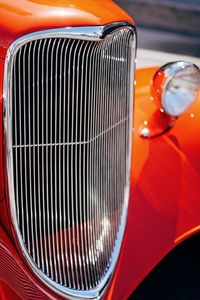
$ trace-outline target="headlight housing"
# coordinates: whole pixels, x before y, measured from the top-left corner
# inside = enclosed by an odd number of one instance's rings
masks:
[[[148,118],[140,127],[140,136],[144,138],[151,138],[159,135],[165,132],[171,128],[175,123],[176,119],[189,109],[198,97],[200,92],[200,71],[197,66],[190,62],[179,61],[169,63],[163,66],[157,71],[153,77],[151,85],[151,95],[150,100],[156,104],[155,109],[150,118],[147,112]]]
[[[182,62],[178,62],[170,63],[162,67],[154,76],[160,76],[163,78],[163,82],[161,84],[161,105],[165,112],[170,116],[177,117],[184,113],[195,101],[197,97],[200,90],[200,71],[197,66],[190,62]]]

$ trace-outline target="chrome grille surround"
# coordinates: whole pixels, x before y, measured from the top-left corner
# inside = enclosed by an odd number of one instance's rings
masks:
[[[124,23],[114,23],[106,26],[67,28],[49,30],[29,34],[15,41],[8,50],[5,65],[4,90],[4,122],[7,172],[7,197],[9,204],[13,227],[20,248],[25,258],[38,277],[51,288],[62,296],[72,299],[98,299],[102,294],[114,270],[119,253],[125,228],[129,193],[129,184],[131,153],[134,61],[136,44],[135,30],[132,24]],[[39,47],[43,48],[42,55],[45,60],[45,43],[50,45],[50,39],[56,46],[57,51],[62,51],[65,43],[71,43],[69,55],[73,56],[74,62],[72,66],[68,62],[68,68],[73,76],[66,78],[73,83],[68,83],[66,91],[72,91],[68,99],[76,99],[76,104],[83,103],[86,113],[84,123],[89,115],[92,119],[90,125],[83,124],[84,131],[80,119],[84,117],[73,103],[68,111],[62,106],[70,102],[58,100],[63,90],[61,80],[55,80],[62,77],[62,62],[59,70],[57,66],[58,54],[49,67],[57,71],[55,77],[46,78],[48,82],[54,79],[57,84],[53,87],[56,103],[53,107],[53,95],[48,99],[48,93],[52,92],[51,88],[46,88],[46,98],[43,93],[44,73],[44,63],[40,67],[39,52],[36,57],[39,63],[35,68],[37,74],[29,75],[32,70],[31,63],[26,67],[26,59],[30,58],[30,52]],[[41,79],[41,87],[32,88],[32,92],[40,94],[40,98],[31,94],[30,89],[26,86],[32,75]],[[40,123],[45,118],[44,109],[44,103],[48,106],[47,101],[51,101],[51,123],[49,123],[47,115],[40,134],[41,127],[31,124]],[[47,161],[51,154],[50,170],[52,179],[45,181],[44,176],[44,155],[45,150]],[[69,123],[70,114],[74,126],[73,118],[76,119],[75,129],[68,126],[67,138],[60,133],[62,127],[61,123]],[[80,180],[69,179],[69,173],[61,175],[61,152],[63,158],[66,154],[69,159],[63,159],[71,176]],[[24,60],[22,71],[29,76],[21,75],[21,70],[15,63],[23,54]],[[51,129],[54,127],[54,137],[51,131],[49,139],[43,134],[45,125],[48,129],[50,124]],[[114,99],[119,95],[125,98],[124,106],[119,101],[115,107]],[[93,63],[79,70],[79,62],[87,62],[91,59]],[[67,204],[63,200],[65,196],[59,197],[60,193],[64,191],[65,187],[69,194],[66,199]],[[90,54],[96,55],[96,67],[86,48],[90,48]],[[82,166],[78,159],[81,155],[88,159]],[[86,103],[86,94],[83,89],[89,91],[89,108]],[[74,77],[81,75],[84,71],[87,75],[84,82],[83,75],[79,80]],[[75,44],[74,52],[79,51],[78,58],[73,53],[71,44]],[[62,210],[67,208],[63,205],[68,205],[68,215],[62,214]],[[34,106],[32,118],[28,102]],[[109,99],[116,110],[109,110]],[[40,85],[39,80],[33,81],[31,86]],[[23,110],[29,118],[26,124],[26,118],[22,118]],[[117,195],[120,191],[123,195],[121,203]],[[108,202],[113,193],[117,199]],[[29,51],[29,56],[25,58],[25,51],[27,47]],[[52,187],[45,192],[44,187],[48,184]],[[111,93],[105,86],[109,81]],[[106,68],[104,61],[110,64],[110,69]],[[20,93],[24,93],[24,98],[29,99],[22,103],[23,97]],[[19,107],[12,105],[18,99]],[[119,181],[124,183],[118,191]],[[117,79],[118,90],[113,86]],[[43,217],[41,210],[37,211],[36,207],[43,208]],[[127,70],[119,76],[121,60],[121,71]],[[53,124],[52,117],[55,111],[55,120]],[[21,97],[17,98],[13,93],[18,93]],[[42,98],[42,104],[35,106]],[[18,127],[17,116],[21,119]],[[116,171],[121,172],[117,179]],[[122,141],[126,142],[126,146],[121,145]],[[116,143],[121,138],[119,147]],[[98,225],[99,218],[103,224]],[[36,193],[35,188],[42,190]],[[69,149],[61,151],[61,147]],[[84,173],[87,178],[82,180]],[[106,200],[103,199],[104,189]],[[37,62],[32,61],[32,67]],[[16,75],[18,71],[18,86]],[[101,118],[106,114],[106,120]],[[99,104],[100,99],[105,102]],[[91,68],[94,72],[91,77]],[[51,200],[44,203],[45,199]],[[125,32],[126,38],[122,37]],[[82,53],[80,47],[84,48]],[[61,59],[66,59],[61,55]],[[124,161],[125,168],[122,167]]]

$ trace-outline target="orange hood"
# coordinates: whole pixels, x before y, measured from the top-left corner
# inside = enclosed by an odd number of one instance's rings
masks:
[[[133,22],[133,20],[120,8],[110,0],[35,0],[0,0],[0,57],[4,59],[7,49],[14,40],[25,34],[37,31],[61,27],[89,26],[102,25],[114,22],[123,21]]]

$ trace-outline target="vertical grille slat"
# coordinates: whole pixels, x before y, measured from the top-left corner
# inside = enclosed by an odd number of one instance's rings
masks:
[[[29,122],[29,128],[30,136],[32,136],[32,142],[33,144],[37,143],[37,142],[35,138],[36,133],[35,132],[35,123],[36,125],[35,116],[35,90],[34,86],[35,82],[35,68],[30,69],[32,64],[35,66],[35,53],[37,42],[35,41],[36,42],[32,42],[32,63],[31,62],[31,56],[30,59],[29,65],[30,79],[32,75],[32,80],[33,82],[32,87],[30,84],[30,93],[29,112],[29,121],[30,119],[30,115],[32,111],[32,121]],[[37,212],[36,209],[36,171],[34,166],[36,165],[36,153],[35,155],[36,150],[35,148],[31,149],[29,147],[29,149],[32,153],[32,162],[30,161],[30,165],[32,163],[33,169],[32,172],[32,181],[33,186],[32,193],[33,214],[35,222],[34,223],[34,227],[36,227]],[[37,228],[35,228],[36,241],[37,245],[37,256],[39,251],[38,243]],[[35,248],[34,251],[35,253]]]
[[[53,118],[55,118],[54,112],[55,114],[54,101],[54,89],[53,91],[54,83],[54,71],[55,73],[54,63],[55,51],[56,39],[54,39],[52,47],[51,52],[50,71],[51,69],[50,78],[50,129],[50,156],[49,154],[50,163],[48,162],[50,166],[50,200],[51,198],[50,204],[51,216],[50,220],[51,226],[51,233],[50,231],[53,256],[53,261],[52,259],[53,267],[53,272],[52,279],[58,282],[58,265],[56,251],[56,243],[54,233],[55,229],[55,220],[54,211],[55,209],[54,204],[54,200],[53,195],[54,197],[53,182],[54,182],[53,169],[54,156],[53,153],[54,149],[53,144]]]
[[[70,167],[71,187],[71,204],[72,224],[72,240],[73,248],[75,271],[76,279],[77,289],[80,289],[80,281],[78,280],[80,277],[78,267],[78,255],[77,250],[78,248],[76,238],[75,226],[76,218],[75,219],[76,211],[76,201],[75,197],[74,174],[74,166],[75,160],[74,153],[75,145],[73,144],[71,148],[70,163]],[[74,142],[74,138],[73,133],[74,135],[74,129],[76,128],[75,121],[75,107],[74,103],[76,103],[75,94],[75,81],[76,79],[75,74],[75,70],[76,66],[75,63],[76,57],[75,55],[77,51],[80,40],[79,41],[75,43],[72,54],[72,97],[73,101],[71,113],[72,118],[71,123],[71,139],[72,143]],[[78,229],[77,231],[77,236],[78,234]]]
[[[17,220],[19,223],[20,217],[20,209],[19,198],[19,194],[18,179],[19,181],[17,169],[15,170],[16,188],[16,200]],[[14,83],[13,91],[13,95],[16,102],[17,96],[17,83],[16,85],[17,77],[17,61],[15,57],[14,66],[14,71],[13,69],[14,75],[14,80],[13,85]],[[18,129],[17,122],[17,106],[15,101],[14,110],[15,128],[14,139],[14,143],[17,143],[18,141],[18,132],[17,127]],[[16,148],[14,152],[15,160],[18,160],[18,153]]]
[[[43,146],[42,149],[42,154],[41,152],[42,160],[42,167],[43,165],[42,172],[42,196],[43,216],[43,232],[45,237],[47,234],[47,223],[46,225],[47,219],[47,206],[45,200],[46,196],[45,191],[46,179],[45,166],[45,150]],[[45,68],[45,53],[47,40],[45,40],[42,47],[42,64],[41,68],[42,80],[42,108],[41,113],[42,111],[42,116],[44,116],[46,99],[45,98],[45,76],[44,72]],[[49,277],[48,251],[47,250],[47,240],[42,238],[43,247],[44,249],[42,254],[42,258],[43,272],[46,272]],[[45,142],[45,122],[46,124],[45,118],[42,124],[42,144],[46,143]]]
[[[61,167],[62,157],[62,152],[64,151],[63,147],[59,144],[59,157],[58,155],[59,173],[58,181],[59,189],[59,194],[60,198],[59,205],[59,225],[61,253],[62,266],[62,270],[64,285],[67,285],[66,272],[65,273],[66,267],[64,253],[65,253],[64,244],[63,223],[62,219],[63,207],[63,202],[62,183],[62,171]],[[62,44],[61,48],[60,63],[59,86],[59,116],[58,120],[59,126],[59,143],[63,142],[62,141],[62,113],[63,104],[62,102],[63,90],[64,90],[63,86],[63,82],[62,78],[64,77],[63,63],[63,59],[64,47],[66,42],[65,40]]]
[[[92,245],[92,246],[94,253],[94,260],[96,264],[97,272],[97,283],[99,279],[100,270],[101,256],[97,261],[96,254],[95,243],[99,242],[98,241],[98,234],[97,236],[98,230],[97,218],[97,214],[98,204],[100,203],[96,203],[97,201],[95,191],[93,188],[95,186],[96,182],[96,172],[98,165],[98,160],[96,156],[96,140],[95,138],[93,145],[93,149],[91,149],[92,159],[91,189],[92,190],[88,192],[92,194],[91,201],[91,217],[93,213],[94,210],[94,224],[95,222],[94,231]],[[97,111],[97,107],[99,99],[99,90],[100,80],[98,80],[97,75],[97,69],[99,73],[99,78],[101,78],[101,73],[100,56],[99,49],[100,51],[100,46],[99,44],[97,50],[96,54],[97,58],[97,63],[95,75],[94,90],[95,88],[94,105],[94,114],[92,115],[93,127],[93,131],[92,138],[97,135],[98,135],[98,131],[97,131],[100,112],[98,115]],[[92,206],[92,200],[94,201],[94,206],[93,208]],[[94,200],[92,198],[94,197]]]
[[[27,242],[28,253],[30,254],[31,250],[30,239],[30,226],[32,226],[32,221],[31,219],[29,223],[30,216],[29,213],[30,211],[28,203],[27,178],[27,152],[25,148],[23,149],[24,165],[24,183],[25,193],[23,190],[22,193],[24,193],[25,199],[24,203],[21,205],[24,205],[26,213],[26,231],[25,235]],[[22,74],[23,82],[23,99],[26,99],[26,84],[27,86],[26,78],[27,74],[26,65],[27,67],[26,54],[27,44],[26,44],[23,50],[23,76]],[[26,110],[27,104],[25,100],[22,105],[23,111],[23,123],[22,121],[23,127],[23,142],[25,146],[26,144],[27,137],[26,126],[26,117],[25,119],[26,114]],[[35,257],[34,245],[33,247],[33,251],[32,255]]]
[[[35,253],[36,251],[35,243],[36,244],[38,240],[37,232],[37,228],[36,227],[34,228],[34,224],[36,224],[36,222],[34,222],[34,214],[35,210],[33,208],[32,189],[32,165],[31,148],[29,148],[28,151],[28,165],[29,173],[27,177],[29,178],[29,191],[28,196],[30,203],[30,210],[31,226],[30,235],[31,233],[31,238],[33,246],[33,253],[32,253],[34,261],[38,253]],[[30,114],[31,98],[31,86],[28,90],[27,104],[28,108],[28,118],[26,126],[28,129],[28,143],[31,143],[31,118]],[[27,53],[28,51],[28,62],[27,60],[28,68],[28,73],[27,75],[28,83],[29,85],[31,73],[30,66],[30,58],[31,54],[32,42],[28,45]],[[34,230],[35,228],[35,234],[36,238],[34,238]],[[38,251],[38,246],[37,249]]]
[[[92,286],[95,281],[95,275],[93,266],[94,262],[93,253],[91,246],[92,244],[91,239],[92,241],[92,236],[89,222],[86,221],[91,219],[90,202],[90,198],[86,196],[89,194],[89,189],[87,183],[89,180],[89,171],[90,173],[89,162],[91,167],[90,145],[85,144],[83,147],[84,156],[83,159],[84,169],[83,178],[85,177],[84,184],[83,182],[84,188],[84,200],[86,208],[85,220],[85,234],[87,242],[87,260],[88,270],[89,274],[90,288],[92,288]],[[92,117],[87,118],[87,112],[89,116],[90,116],[91,109],[92,105],[91,101],[93,89],[93,85],[92,83],[95,66],[94,54],[97,47],[98,46],[91,43],[90,48],[92,49],[88,53],[88,64],[89,72],[87,84],[88,88],[88,107],[85,100],[84,105],[84,134],[83,136],[84,140],[90,139],[92,119]],[[84,94],[86,99],[87,95],[86,88]],[[89,266],[89,261],[93,262]],[[90,132],[89,130],[90,127]]]
[[[79,147],[79,154],[78,158],[79,162],[79,176],[78,174],[79,180],[79,200],[82,199],[82,205],[80,205],[80,222],[81,238],[82,260],[83,260],[84,270],[85,288],[89,290],[89,277],[88,279],[89,274],[88,265],[86,259],[87,252],[88,252],[86,248],[86,242],[84,238],[85,228],[84,223],[85,225],[86,220],[85,215],[85,199],[83,193],[83,185],[82,178],[84,178],[84,170],[85,172],[84,166],[84,162],[83,160],[84,148],[81,153],[81,149]],[[84,113],[83,96],[85,95],[84,90],[84,83],[86,87],[87,85],[87,71],[88,63],[86,63],[87,56],[89,51],[88,52],[89,45],[84,42],[84,48],[82,56],[82,60],[80,65],[81,69],[81,80],[80,95],[81,93],[80,100],[80,124],[82,124],[84,119]],[[79,138],[81,138],[81,134],[85,135],[86,134],[81,132],[83,132],[82,126],[79,126]],[[83,170],[81,170],[81,166],[83,166]]]
[[[42,191],[41,180],[41,164],[40,157],[41,147],[38,147],[37,150],[36,154],[37,168],[37,185],[36,189],[37,193],[35,199],[34,207],[35,219],[35,229],[36,237],[35,237],[37,245],[37,260],[36,258],[35,260],[33,256],[34,261],[36,260],[38,266],[42,268],[43,266],[43,260],[42,256],[43,250],[42,235],[43,237],[42,230],[42,214],[43,212],[41,202],[42,204],[41,189]],[[42,42],[41,39],[38,43],[36,40],[36,47],[37,51],[36,60],[36,70],[35,75],[37,76],[35,79],[36,92],[35,95],[36,96],[35,100],[36,110],[35,108],[36,116],[36,127],[37,129],[36,134],[36,138],[37,144],[40,144],[41,137],[41,133],[42,121],[40,117],[40,106],[42,102],[41,92],[39,83],[41,79],[40,64],[41,46]],[[38,242],[38,238],[39,236],[39,241],[41,241],[40,248],[40,252],[39,249]],[[34,251],[35,253],[35,248]]]
[[[82,206],[81,203],[78,198],[78,167],[79,162],[78,157],[78,147],[77,143],[74,147],[74,167],[75,173],[74,171],[75,191],[75,197],[76,213],[76,217],[75,228],[79,228],[76,232],[76,237],[78,262],[79,268],[80,284],[80,288],[84,290],[84,283],[83,281],[84,275],[83,258],[81,254],[80,237],[80,233],[81,227],[80,229],[79,223],[81,222],[81,218],[80,218]],[[74,100],[76,104],[75,107],[75,136],[75,140],[79,140],[78,135],[78,124],[81,120],[81,116],[79,111],[79,107],[82,103],[78,104],[79,100],[78,92],[80,87],[79,85],[81,84],[80,71],[81,66],[80,62],[80,58],[81,52],[83,45],[83,41],[81,41],[79,46],[78,49],[78,53],[76,56],[76,66],[75,68],[77,72],[76,73],[76,84],[74,88],[75,90],[75,96]],[[80,101],[81,103],[81,98]],[[81,122],[79,125],[80,126]]]
[[[64,228],[67,232],[69,238],[67,242],[67,239],[66,234],[64,234],[65,241],[65,245],[66,249],[68,249],[66,253],[66,257],[67,265],[70,267],[67,269],[68,275],[69,287],[71,287],[75,288],[75,282],[73,268],[71,264],[72,260],[71,245],[70,226],[70,222],[69,201],[69,158],[68,151],[69,153],[68,145],[66,151],[64,151],[63,160],[64,162],[66,156],[66,170],[65,167],[65,163],[64,166],[63,182],[64,190],[64,199],[67,197],[67,204],[65,207],[65,211],[67,211],[67,216],[66,215],[64,216],[65,220],[64,224]],[[64,99],[67,99],[67,104],[65,100],[64,102],[63,119],[64,119],[63,126],[63,138],[65,141],[65,137],[68,141],[69,139],[69,92],[70,80],[68,74],[67,58],[67,53],[69,53],[69,50],[71,46],[71,41],[68,41],[67,48],[65,55],[64,63],[65,69],[65,78],[68,79],[67,89],[65,85],[64,90]],[[67,187],[67,191],[66,193],[65,187],[65,183],[66,182]],[[67,109],[67,111],[65,114],[65,109]],[[68,223],[66,220],[66,217],[68,219]],[[69,227],[69,230],[67,231],[67,227]],[[66,126],[67,130],[64,130]],[[64,200],[64,205],[65,205],[65,201]],[[67,90],[68,87],[68,92]],[[67,120],[66,118],[67,115]],[[65,179],[66,176],[66,181]]]
[[[74,251],[72,247],[72,234],[71,230],[72,226],[72,222],[73,222],[70,217],[71,211],[70,200],[72,196],[71,195],[70,190],[71,186],[70,181],[71,174],[70,169],[70,158],[71,160],[69,148],[71,146],[67,146],[67,157],[66,161],[67,167],[66,165],[67,171],[67,200],[68,220],[68,237],[69,235],[68,242],[69,246],[70,264],[70,268],[72,277],[73,285],[74,290],[76,288],[75,277],[77,276],[74,266],[73,261],[74,263]],[[71,76],[69,76],[70,72],[70,64],[68,64],[68,89],[67,102],[68,108],[67,106],[68,111],[67,116],[67,141],[71,140],[70,139],[70,126],[71,120],[70,103],[71,83]],[[72,49],[75,42],[73,40],[70,46],[69,57],[69,61],[72,61]]]
[[[49,54],[52,41],[53,40],[49,39],[47,48],[46,57],[46,70],[45,83],[46,103],[45,116],[46,114],[46,121],[44,125],[45,127],[46,139],[46,143],[48,143],[49,139],[49,114],[48,116],[49,108],[49,101],[46,101],[48,100],[50,95],[48,85],[50,72],[50,68],[48,63],[50,55]],[[51,242],[50,231],[51,233],[50,226],[50,205],[49,201],[46,201],[47,223],[47,237],[43,238],[48,241],[47,242],[48,255],[47,268],[47,275],[51,277],[53,280],[53,268],[52,261],[53,263],[52,254]],[[45,156],[46,154],[45,164],[46,168],[44,168],[44,171],[46,175],[46,198],[49,199],[50,192],[49,189],[49,166],[48,162],[49,156],[49,147],[46,147]]]
[[[10,91],[9,102],[12,108],[8,111],[11,115],[8,124],[11,133],[12,178],[13,186],[13,199],[17,233],[27,258],[42,278],[59,290],[78,296],[92,294],[108,281],[105,276],[110,276],[118,255],[124,228],[127,205],[127,195],[130,166],[130,147],[131,143],[130,130],[132,116],[130,99],[133,59],[134,31],[129,27],[123,26],[99,39],[95,38],[80,39],[61,35],[39,36],[22,43],[13,54],[9,87]]]

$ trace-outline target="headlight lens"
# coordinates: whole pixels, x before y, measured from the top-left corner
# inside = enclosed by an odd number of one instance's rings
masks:
[[[186,111],[194,102],[197,98],[200,88],[200,72],[198,67],[191,63],[187,62],[175,62],[177,63],[172,63],[165,66],[161,69],[166,73],[165,82],[163,86],[162,101],[162,106],[167,114],[177,117]]]

